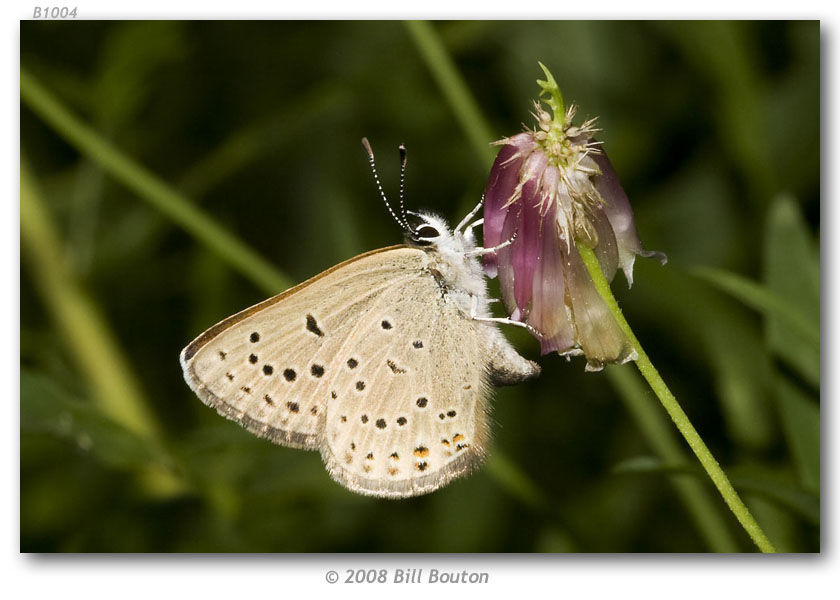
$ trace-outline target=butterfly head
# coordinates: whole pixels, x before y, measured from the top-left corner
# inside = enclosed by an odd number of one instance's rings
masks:
[[[465,233],[453,231],[443,218],[431,213],[407,211],[408,218],[406,222],[406,242],[411,246],[436,250],[443,254],[465,254],[474,249],[475,245],[471,232]]]
[[[408,242],[412,245],[424,247],[438,245],[448,237],[451,237],[451,232],[448,226],[444,220],[438,216],[426,213],[418,213],[411,211],[406,212],[411,218],[411,222],[406,222],[406,237]]]

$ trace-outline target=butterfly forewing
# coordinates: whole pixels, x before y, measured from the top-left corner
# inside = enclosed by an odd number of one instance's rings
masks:
[[[354,491],[378,496],[403,497],[429,492],[476,466],[483,456],[489,436],[486,367],[479,361],[487,354],[485,325],[472,320],[444,295],[435,279],[427,273],[420,273],[384,290],[362,318],[336,357],[339,372],[327,406],[325,443],[321,450],[327,467],[335,478]]]
[[[341,264],[302,284],[223,321],[200,336],[183,351],[181,361],[187,381],[202,400],[225,416],[238,422],[254,433],[285,445],[312,449],[319,448],[327,404],[341,375],[339,355],[357,328],[360,320],[387,290],[400,285],[405,278],[417,278],[425,257],[423,251],[402,247],[391,247],[365,254]]]

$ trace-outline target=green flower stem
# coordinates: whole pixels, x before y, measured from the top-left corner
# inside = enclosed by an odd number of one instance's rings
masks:
[[[734,515],[762,552],[775,552],[775,549],[731,484],[729,480],[691,423],[689,419],[651,362],[623,315],[614,297],[593,251],[579,243],[577,247],[597,290],[606,303],[620,327],[633,345],[638,355],[636,365],[696,456]]]
[[[53,128],[68,142],[101,166],[107,172],[188,232],[254,283],[264,289],[281,290],[290,286],[290,280],[282,276],[260,255],[227,231],[159,178],[126,156],[70,112],[50,93],[37,82],[25,68],[21,68],[20,83],[22,100],[40,117]]]

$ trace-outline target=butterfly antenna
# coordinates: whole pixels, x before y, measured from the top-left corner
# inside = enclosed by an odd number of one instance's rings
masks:
[[[393,210],[387,199],[386,195],[383,189],[377,173],[373,151],[366,137],[362,139],[362,143],[368,155],[371,170],[376,184],[382,199],[391,215],[398,224],[404,229],[409,230],[407,223],[401,220]]]
[[[399,148],[400,156],[400,177],[399,196],[401,216],[404,222],[407,222],[404,201],[405,181],[405,177],[407,158],[407,151],[404,144],[400,144]]]

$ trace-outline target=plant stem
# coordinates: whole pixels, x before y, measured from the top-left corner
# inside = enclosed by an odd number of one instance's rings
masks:
[[[597,290],[606,303],[624,333],[634,346],[638,355],[636,365],[694,453],[728,506],[745,530],[762,552],[775,552],[775,549],[733,487],[722,469],[709,450],[683,410],[648,357],[626,320],[615,299],[593,251],[581,243],[577,247]]]

